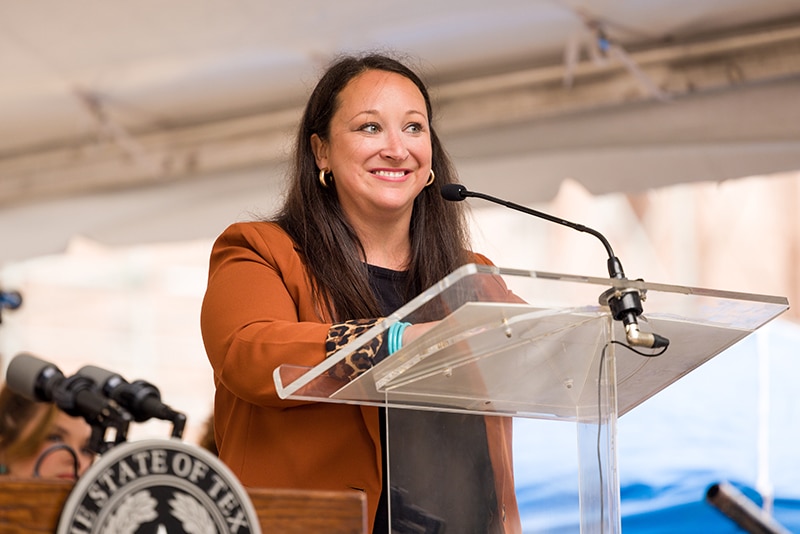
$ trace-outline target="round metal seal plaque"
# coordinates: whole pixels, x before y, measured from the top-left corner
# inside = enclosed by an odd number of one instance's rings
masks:
[[[57,534],[143,533],[196,534],[202,533],[261,534],[259,523],[250,498],[233,473],[216,457],[202,448],[184,443],[176,439],[152,439],[123,443],[114,447],[104,454],[78,480],[66,501],[59,520]]]

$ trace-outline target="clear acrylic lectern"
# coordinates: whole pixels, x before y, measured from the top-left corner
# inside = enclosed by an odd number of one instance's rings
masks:
[[[280,397],[386,407],[386,465],[392,496],[389,505],[391,529],[398,532],[468,532],[460,522],[492,520],[495,495],[496,463],[478,462],[471,450],[486,452],[487,420],[498,417],[529,418],[568,422],[576,424],[580,532],[616,533],[621,530],[619,483],[617,478],[616,419],[787,310],[786,298],[620,280],[471,265],[462,266],[314,368],[281,365],[274,374]],[[334,378],[334,367],[399,321],[431,324],[432,329],[350,382]],[[643,356],[620,347],[626,340],[622,325],[612,319],[607,302],[608,291],[638,290],[645,299],[639,329],[654,332],[671,340],[667,351],[657,356]],[[419,520],[417,526],[399,528],[409,521],[409,512]],[[449,494],[457,494],[455,509],[448,509]],[[519,526],[508,524],[507,532],[519,532]],[[489,531],[502,531],[495,520]],[[465,473],[456,472],[463,462]]]

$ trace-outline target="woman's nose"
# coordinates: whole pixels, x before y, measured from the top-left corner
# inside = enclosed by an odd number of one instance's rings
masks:
[[[79,451],[77,455],[78,463],[78,474],[81,475],[93,464],[95,460],[95,456],[92,454],[87,452],[82,449],[76,449]]]
[[[80,457],[78,463],[78,471],[77,475],[79,476],[83,474],[92,464],[94,462],[90,459],[84,458],[85,457]]]
[[[388,132],[384,137],[384,146],[381,151],[382,157],[395,161],[403,161],[408,157],[409,153],[408,149],[401,135],[393,132]]]

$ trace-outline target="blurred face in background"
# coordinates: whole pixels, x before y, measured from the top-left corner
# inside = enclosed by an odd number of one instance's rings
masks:
[[[42,405],[34,417],[29,420],[22,429],[19,441],[30,440],[41,440],[38,444],[30,443],[36,447],[33,453],[8,460],[6,466],[9,474],[16,477],[33,477],[37,475],[42,478],[74,480],[85,472],[95,459],[95,454],[88,449],[92,429],[82,418],[70,416],[58,409],[46,428],[36,428],[44,423],[52,406]],[[39,434],[42,438],[36,438],[34,434]],[[35,472],[38,461],[38,473]]]

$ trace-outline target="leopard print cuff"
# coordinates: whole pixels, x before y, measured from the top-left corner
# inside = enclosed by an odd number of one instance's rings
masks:
[[[381,333],[360,348],[350,354],[343,360],[330,369],[329,374],[339,379],[352,380],[386,357],[388,353],[388,344],[384,342],[385,333]],[[380,322],[383,318],[377,319],[362,319],[346,321],[342,323],[333,324],[329,330],[326,342],[326,357],[330,357],[334,353],[356,337],[362,334]]]

